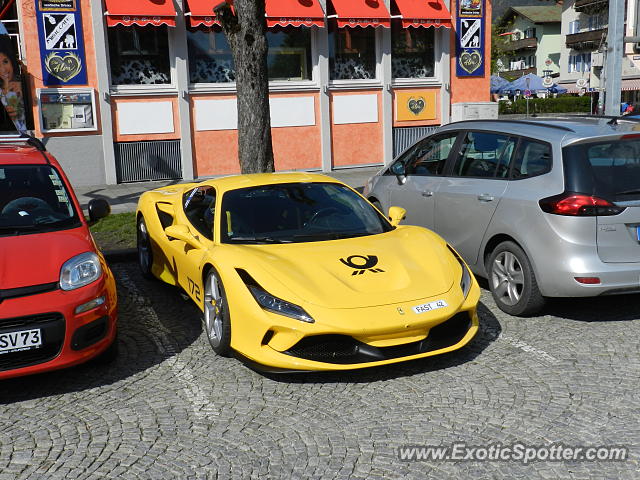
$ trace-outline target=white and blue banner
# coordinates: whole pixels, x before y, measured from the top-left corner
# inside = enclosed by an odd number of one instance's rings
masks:
[[[485,67],[485,0],[459,0],[456,30],[456,72],[458,77],[484,76]]]
[[[79,2],[75,0],[35,0],[43,78],[44,86],[87,85],[87,76],[81,12]]]

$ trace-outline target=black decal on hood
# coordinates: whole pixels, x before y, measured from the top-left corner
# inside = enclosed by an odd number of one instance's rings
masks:
[[[355,270],[351,275],[359,275],[363,274],[368,270],[373,273],[381,273],[385,271],[378,268],[373,268],[378,264],[378,260],[377,256],[371,255],[366,256],[360,255],[351,255],[347,259],[341,258],[340,260],[343,264]]]

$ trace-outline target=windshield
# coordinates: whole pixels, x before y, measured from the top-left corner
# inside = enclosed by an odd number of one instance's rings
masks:
[[[9,165],[0,167],[0,236],[20,235],[73,228],[81,225],[79,218],[73,206],[70,195],[57,171],[49,165]]]
[[[368,202],[348,188],[338,184],[326,183],[294,183],[269,185],[239,189],[225,193],[222,203],[221,232],[222,243],[281,243],[319,241],[378,234],[394,229]]]
[[[565,171],[567,186],[567,190],[602,197],[614,202],[640,200],[640,136],[635,135],[630,138],[623,138],[602,142],[588,143],[566,147],[564,151]]]

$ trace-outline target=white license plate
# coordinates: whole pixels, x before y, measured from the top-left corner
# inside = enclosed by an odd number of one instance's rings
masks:
[[[26,330],[4,333],[0,333],[0,354],[17,351],[28,350],[42,346],[42,337],[40,329],[34,329],[30,330]]]
[[[438,300],[433,302],[432,302],[412,307],[413,311],[417,314],[425,313],[431,311],[438,309],[447,307],[448,305],[445,300]]]

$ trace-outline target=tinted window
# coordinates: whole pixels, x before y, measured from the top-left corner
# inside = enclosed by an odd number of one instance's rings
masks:
[[[600,196],[617,201],[640,199],[640,138],[635,138],[594,143],[566,147],[563,152],[565,160],[565,172],[568,190]]]
[[[74,228],[81,225],[72,202],[71,197],[57,171],[50,166],[22,165],[18,166],[0,166],[0,235],[13,235]]]
[[[536,176],[550,171],[552,163],[551,148],[550,144],[535,141],[528,139],[521,139],[516,152],[513,163],[512,178],[517,179]]]
[[[337,184],[325,183],[293,183],[253,187],[234,190],[225,194],[222,200],[221,231],[222,241],[226,243],[281,243],[315,241],[379,234],[393,229],[389,223],[364,199],[346,187]]]
[[[490,177],[507,178],[509,164],[515,145],[515,140],[507,136],[493,133],[479,132],[467,132],[462,143],[460,154],[457,159],[454,165],[452,174],[456,176],[483,177]]]
[[[440,175],[444,172],[445,164],[457,138],[458,132],[451,132],[446,134],[436,135],[422,139],[404,153],[397,161],[403,163],[407,175]]]
[[[213,223],[215,211],[215,191],[213,187],[207,186],[196,188],[186,193],[183,198],[185,214],[193,226],[203,235],[211,240],[213,239]]]

